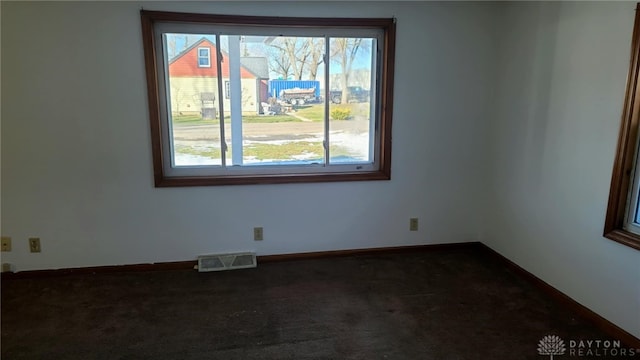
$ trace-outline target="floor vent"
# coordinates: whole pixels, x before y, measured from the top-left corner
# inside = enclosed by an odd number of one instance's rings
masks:
[[[248,252],[244,253],[220,254],[198,256],[198,272],[204,272],[217,271],[248,268],[253,268],[257,266],[256,257],[255,253]]]

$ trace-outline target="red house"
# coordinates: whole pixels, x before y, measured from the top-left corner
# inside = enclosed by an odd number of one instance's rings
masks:
[[[217,50],[215,44],[206,38],[202,38],[171,59],[169,63],[169,77],[171,104],[171,111],[175,114],[199,114],[205,118],[211,118],[216,117],[219,110],[219,102],[222,97],[226,117],[230,114],[229,55],[223,51],[223,57],[221,65],[223,84],[223,93],[221,97],[218,92]],[[241,97],[243,114],[253,114],[260,113],[261,109],[260,103],[265,102],[268,96],[268,83],[269,75],[267,59],[263,57],[240,57],[241,64],[240,69],[242,96]]]

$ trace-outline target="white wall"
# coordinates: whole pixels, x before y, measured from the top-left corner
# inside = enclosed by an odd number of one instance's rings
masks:
[[[620,121],[630,54],[630,47],[635,4],[629,3],[520,3],[506,5],[500,46],[498,102],[491,123],[491,146],[489,156],[492,162],[492,190],[487,197],[486,207],[488,216],[483,236],[487,244],[521,266],[578,301],[636,336],[640,338],[640,252],[606,239],[602,235],[615,149]]]
[[[480,183],[474,181],[484,170],[475,155],[486,139],[484,123],[491,105],[482,90],[490,86],[493,73],[495,11],[487,4],[388,3],[291,3],[181,3],[2,2],[2,196],[2,234],[14,238],[13,252],[2,254],[2,261],[13,263],[15,271],[25,270],[189,260],[202,253],[255,250],[261,255],[344,249],[472,241],[477,240]],[[144,9],[258,15],[398,17],[392,173],[392,181],[181,188],[154,188],[139,13],[141,5]],[[34,236],[42,238],[42,254],[29,254],[26,238]],[[264,226],[265,241],[252,241],[252,226]],[[408,232],[409,217],[420,217],[420,232]]]
[[[601,237],[624,90],[633,20],[633,3],[498,4],[472,3],[327,3],[148,3],[12,3],[2,2],[2,234],[14,237],[13,252],[2,254],[2,262],[12,262],[16,271],[24,270],[188,260],[202,253],[255,249],[261,255],[344,249],[481,240],[520,265],[636,336],[640,336],[640,252]],[[142,5],[145,9],[262,15],[398,17],[392,181],[157,189],[152,186],[151,154],[139,14]],[[41,236],[43,253],[28,254],[27,237]],[[265,242],[253,242],[252,226],[264,226]],[[408,232],[408,218],[420,217],[420,232]]]

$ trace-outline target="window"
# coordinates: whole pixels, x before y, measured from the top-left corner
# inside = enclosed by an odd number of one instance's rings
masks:
[[[201,67],[209,67],[211,66],[210,61],[210,48],[206,47],[202,48],[198,48],[198,66]]]
[[[392,105],[395,26],[393,19],[364,19],[256,17],[157,12],[141,10],[150,115],[155,185],[160,186],[189,186],[333,181],[386,180],[390,179]],[[211,94],[206,105],[202,98],[203,93]]]
[[[619,135],[617,151],[614,163],[607,213],[605,223],[604,236],[610,239],[640,250],[640,156],[639,152],[640,126],[640,95],[638,91],[640,71],[640,13],[637,8],[633,35],[631,60],[621,126]]]

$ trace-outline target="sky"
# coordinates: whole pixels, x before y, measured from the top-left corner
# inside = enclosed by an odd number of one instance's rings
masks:
[[[269,58],[271,53],[273,52],[273,48],[263,41],[268,37],[258,36],[246,36],[242,38],[241,47],[241,54],[245,56],[263,56]],[[174,55],[202,38],[206,38],[215,44],[215,36],[202,34],[167,34],[167,43],[175,44],[176,53],[172,53],[170,47],[170,55]],[[371,65],[371,49],[372,40],[369,40],[369,45],[360,47],[352,66],[352,70],[360,70],[364,69],[370,71]],[[332,61],[330,65],[332,74],[338,74],[342,72],[340,63]],[[323,82],[324,78],[325,67],[322,63],[319,67],[316,80]],[[227,36],[222,35],[221,38],[221,47],[223,51],[227,51],[228,45],[226,40]],[[270,78],[275,79],[282,78],[282,76],[273,71],[270,65]],[[308,80],[308,73],[302,80]]]

